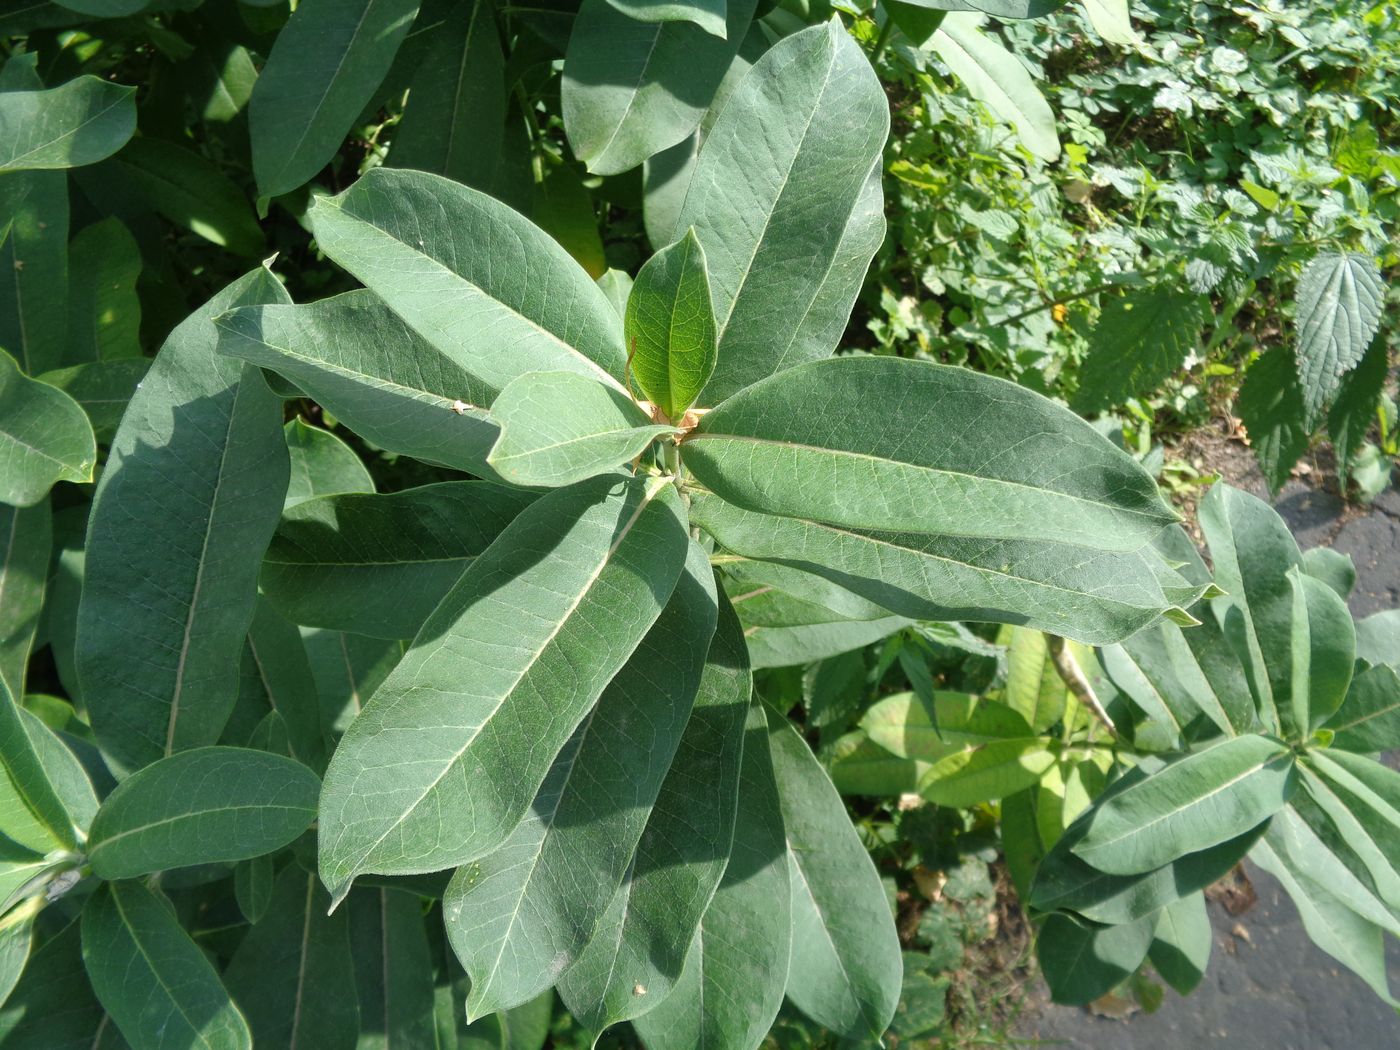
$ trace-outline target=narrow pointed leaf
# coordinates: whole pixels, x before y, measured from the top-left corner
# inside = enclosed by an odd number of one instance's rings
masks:
[[[517,485],[554,487],[570,484],[618,467],[641,454],[654,439],[677,432],[667,425],[654,425],[643,410],[623,392],[570,372],[532,372],[511,382],[494,401],[489,418],[501,432],[486,461],[504,480]]]
[[[321,875],[337,901],[360,871],[394,875],[439,870],[478,859],[502,843],[527,810],[557,753],[659,614],[680,573],[687,539],[673,485],[605,477],[551,493],[523,512],[474,563],[428,619],[413,646],[348,730],[327,771],[319,821]]]
[[[299,5],[278,36],[251,94],[249,112],[254,168],[260,195],[273,197],[293,190],[314,176],[334,155],[348,131],[383,79],[418,9],[418,0],[309,0]]]
[[[0,504],[0,683],[7,687],[12,697],[23,697],[27,664],[40,619],[47,581],[52,543],[52,515],[47,501],[25,509]]]
[[[81,76],[48,90],[13,90],[0,93],[0,173],[36,169],[62,169],[95,163],[115,153],[129,140],[136,129],[135,88],[115,84],[93,76]]]
[[[45,768],[38,745],[22,711],[5,683],[0,680],[0,762],[3,766],[3,780],[0,784],[0,797],[6,817],[5,835],[16,843],[41,855],[59,847],[77,849],[79,837],[74,825],[74,815],[69,812]]]
[[[719,361],[701,401],[713,405],[765,376],[800,363],[830,355],[840,337],[869,263],[883,236],[879,178],[870,178],[879,161],[889,127],[888,102],[865,57],[837,19],[784,38],[757,61],[727,101],[702,147],[678,223],[678,231],[693,227],[706,253],[719,333]],[[822,200],[822,222],[811,221],[811,200]]]
[[[41,501],[57,481],[91,482],[96,461],[96,445],[91,425],[81,407],[63,391],[23,374],[14,358],[0,349],[0,503],[26,508]]]
[[[292,759],[242,748],[214,747],[190,750],[151,764],[124,780],[102,805],[90,831],[88,852],[95,873],[106,879],[126,879],[181,866],[241,860],[278,850],[298,837],[315,818],[319,781],[307,767]]]
[[[83,908],[81,928],[83,962],[97,997],[127,1041],[143,1050],[252,1050],[253,1042],[249,1027],[206,956],[179,925],[171,908],[140,882],[126,881],[101,885]]]
[[[1341,377],[1359,364],[1378,329],[1385,296],[1379,268],[1373,259],[1356,253],[1320,253],[1304,268],[1297,285],[1295,357],[1308,419],[1315,423],[1340,385]]]
[[[267,711],[275,711],[286,729],[290,756],[319,773],[325,769],[326,756],[319,691],[303,641],[297,628],[274,610],[264,596],[260,596],[248,634],[242,671],[254,675],[253,689],[265,702]]]
[[[417,895],[383,888],[356,890],[348,900],[350,943],[360,1015],[357,1050],[437,1050],[433,1025],[434,988],[432,962],[421,903]]]
[[[769,711],[770,744],[787,837],[791,873],[793,942],[787,995],[799,1009],[825,1027],[851,1038],[878,1039],[889,1025],[898,1002],[903,971],[900,947],[890,906],[876,870],[854,827],[836,790],[806,744],[786,719]]]
[[[360,1023],[353,990],[355,983],[346,911],[328,915],[329,899],[314,875],[292,862],[277,877],[267,911],[239,945],[224,976],[229,990],[247,1017],[256,1045],[284,1047],[288,1050],[354,1050]]]
[[[288,477],[287,454],[281,428],[282,406],[256,369],[215,354],[213,317],[238,304],[286,300],[280,284],[264,269],[236,281],[184,322],[171,334],[125,414],[95,496],[88,536],[85,581],[78,617],[77,663],[86,702],[105,755],[125,773],[182,749],[216,742],[235,699],[238,661],[253,610],[257,569],[281,510]]]
[[[441,483],[382,495],[341,495],[308,500],[285,512],[265,555],[260,581],[262,591],[284,616],[300,624],[383,638],[411,638],[465,570],[532,500],[534,496],[483,481]]]
[[[340,196],[316,198],[307,214],[320,248],[375,292],[420,335],[487,386],[490,393],[473,401],[484,406],[512,379],[531,371],[569,370],[609,383],[622,377],[625,362],[620,325],[604,294],[556,241],[519,214],[485,194],[430,174],[379,169],[371,170]]]

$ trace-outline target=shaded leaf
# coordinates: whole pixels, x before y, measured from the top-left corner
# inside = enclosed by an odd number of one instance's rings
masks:
[[[117,84],[92,76],[81,76],[48,90],[9,90],[0,93],[0,173],[23,170],[71,168],[94,163],[112,155],[130,139],[136,128],[135,88]]]
[[[43,382],[24,376],[14,358],[0,350],[0,503],[29,508],[42,500],[57,481],[91,482],[96,461],[96,445],[91,425],[81,407],[64,392]]]

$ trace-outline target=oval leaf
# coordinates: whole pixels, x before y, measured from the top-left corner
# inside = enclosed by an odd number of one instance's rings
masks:
[[[0,92],[0,173],[36,169],[64,169],[95,163],[115,153],[130,139],[136,128],[135,88],[112,83],[94,76],[82,76],[48,90],[15,90]]]
[[[625,332],[634,374],[645,396],[671,420],[679,419],[699,395],[715,369],[717,351],[715,321],[704,252],[692,229],[679,241],[656,253],[640,270],[626,303]]]

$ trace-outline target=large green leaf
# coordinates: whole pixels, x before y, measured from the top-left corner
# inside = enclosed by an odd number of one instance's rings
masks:
[[[236,310],[217,318],[219,353],[268,368],[291,381],[360,436],[389,451],[481,475],[494,476],[485,459],[498,433],[480,406],[494,397],[494,391],[472,374],[455,351],[447,354],[417,334],[371,292],[360,290],[305,305],[268,305]]]
[[[62,365],[67,351],[68,232],[69,228],[68,180],[63,172],[13,172],[0,179],[0,348],[14,355],[23,370],[32,377]],[[18,65],[19,58],[11,58],[4,68],[5,74]]]
[[[526,811],[558,752],[660,613],[680,573],[688,541],[675,488],[666,482],[603,477],[549,494],[524,511],[471,566],[424,624],[413,646],[349,728],[327,771],[319,821],[321,875],[338,901],[359,872],[391,874],[430,871],[467,863],[501,845]]]
[[[1332,855],[1346,870],[1344,876],[1325,879],[1335,889],[1351,886],[1350,894],[1366,902],[1354,909],[1393,931],[1400,929],[1400,850],[1400,812],[1394,807],[1394,784],[1389,792],[1379,793],[1340,763],[1329,761],[1325,752],[1320,752],[1300,767],[1302,788],[1291,802],[1291,809],[1316,838],[1321,850]],[[1400,775],[1379,766],[1394,779],[1400,779]]]
[[[229,286],[175,329],[165,344],[123,418],[95,496],[88,535],[85,582],[78,614],[77,665],[85,700],[104,753],[117,770],[128,772],[182,749],[216,742],[236,696],[238,661],[256,597],[256,575],[280,513],[289,475],[280,404],[256,368],[216,355],[213,316],[244,303],[285,301],[285,292],[268,271],[259,269]]]
[[[1163,501],[1151,477],[1127,455],[1072,413],[1021,386],[961,369],[897,358],[842,357],[803,365],[763,380],[707,414],[682,445],[685,463],[695,477],[722,498],[746,509],[856,528],[997,539],[1049,541],[1107,551],[1136,551],[1178,518]]]
[[[932,702],[911,692],[898,693],[884,698],[869,708],[860,720],[860,725],[872,740],[897,756],[934,763],[964,745],[1011,739],[1023,739],[1032,735],[1030,727],[1017,712],[1001,704],[965,693],[937,690],[932,693]]]
[[[90,828],[88,854],[95,873],[105,879],[124,879],[189,865],[241,860],[277,850],[296,839],[315,819],[320,782],[301,762],[264,752],[228,747],[208,747],[182,752],[143,768],[122,782],[103,804]]]
[[[625,878],[650,812],[687,724],[705,665],[717,614],[714,579],[703,550],[691,543],[686,566],[664,610],[554,762],[528,814],[499,849],[458,869],[444,899],[444,918],[450,943],[472,982],[467,1005],[469,1019],[522,1004],[548,988],[556,974],[579,958]]]
[[[608,0],[611,4],[623,13],[636,20],[652,22],[689,21],[722,38],[726,36],[725,16],[727,9],[726,0]]]
[[[31,956],[20,980],[0,1010],[0,1041],[9,1050],[129,1050],[128,1044],[123,1040],[91,989],[84,969],[78,921],[73,921],[48,940]]]
[[[733,847],[723,878],[693,939],[680,977],[667,997],[632,1023],[645,1045],[656,1050],[689,1050],[710,1045],[735,1050],[758,1050],[781,1006],[788,975],[793,934],[790,877],[781,805],[775,780],[766,718],[758,700],[751,707],[745,732]]]
[[[930,43],[940,58],[959,79],[972,97],[984,103],[995,116],[1012,125],[1025,149],[1042,160],[1052,161],[1058,158],[1060,149],[1053,112],[1027,71],[1015,56],[978,28],[983,19],[980,15],[953,13],[944,19]]]
[[[1032,786],[1055,764],[1055,754],[1046,748],[1043,738],[1029,738],[994,740],[953,752],[934,763],[919,782],[918,793],[942,806],[969,807],[986,801],[1004,798]]]
[[[1292,754],[1287,747],[1270,738],[1252,735],[1230,738],[1172,760],[1163,769],[1095,806],[1084,836],[1072,851],[1097,869],[1112,874],[1131,875],[1156,869],[1188,853],[1196,852],[1232,839],[1265,821],[1286,803],[1296,784]]]
[[[43,502],[30,508],[18,508],[0,503],[0,681],[14,697],[22,697],[30,651],[39,625],[48,575],[52,540],[52,519],[49,503]]]
[[[102,884],[83,908],[81,929],[83,961],[97,998],[130,1044],[143,1050],[186,1050],[197,1045],[202,1050],[252,1050],[253,1041],[247,1024],[207,957],[182,929],[168,903],[137,881]]]
[[[632,371],[645,396],[670,419],[677,420],[694,401],[713,374],[717,358],[715,320],[703,248],[691,229],[681,240],[657,252],[640,270],[626,302],[625,326]]]
[[[1315,423],[1340,385],[1341,377],[1359,364],[1379,327],[1385,296],[1380,270],[1373,258],[1355,253],[1326,253],[1321,253],[1308,263],[1298,280],[1295,319],[1296,336],[1295,355],[1308,421]]]
[[[653,424],[644,411],[621,390],[571,372],[531,372],[510,382],[493,403],[489,418],[501,431],[486,461],[505,480],[516,485],[551,487],[570,484],[618,467],[640,455],[656,438],[677,432],[670,426]]]
[[[350,943],[360,1015],[357,1050],[439,1050],[435,1043],[432,1019],[434,994],[432,962],[420,899],[415,894],[382,888],[356,890],[348,900]]]
[[[740,761],[752,682],[742,635],[733,609],[721,599],[718,621],[689,721],[651,811],[627,873],[583,953],[561,978],[557,988],[574,1017],[594,1034],[614,1023],[643,1015],[665,999],[680,976],[687,952],[726,868],[733,839]]]
[[[1154,936],[1155,918],[1150,916],[1128,924],[1102,927],[1056,913],[1047,919],[1037,934],[1036,949],[1037,960],[1055,1003],[1084,1006],[1106,994],[1136,971],[1146,956]]]
[[[594,173],[608,175],[628,171],[655,154],[682,141],[696,129],[709,106],[747,30],[754,8],[753,0],[732,0],[727,4],[723,35],[715,35],[689,20],[645,21],[629,16],[607,0],[583,0],[569,38],[561,90],[562,115],[572,151]]]
[[[915,792],[919,782],[931,766],[928,762],[899,757],[869,739],[864,731],[855,731],[839,737],[824,755],[833,782],[842,795],[867,795],[887,798]]]
[[[484,194],[428,173],[373,169],[340,196],[316,198],[307,214],[320,248],[374,291],[420,335],[483,383],[489,392],[470,401],[484,406],[513,378],[532,371],[570,370],[609,383],[623,376],[626,357],[618,318],[601,290],[555,240],[513,210]]]
[[[831,781],[793,726],[783,716],[769,711],[769,742],[787,836],[791,877],[793,942],[787,995],[799,1009],[825,1027],[850,1038],[878,1040],[889,1025],[898,1004],[903,967],[893,915],[878,874]]]
[[[14,90],[0,92],[0,173],[31,169],[63,169],[95,163],[120,150],[136,129],[135,88],[117,84],[92,76],[81,76],[48,90]]]
[[[28,378],[9,354],[0,349],[0,503],[29,508],[43,499],[57,481],[91,482],[96,461],[96,444],[91,425],[81,407],[62,391],[39,380]]]
[[[334,155],[351,126],[384,77],[418,9],[418,0],[304,0],[279,34],[253,89],[248,108],[254,170],[260,195],[271,198],[290,191],[312,178]]]
[[[328,914],[329,900],[314,874],[291,862],[277,877],[267,911],[241,942],[225,973],[226,984],[247,1018],[257,1046],[285,1047],[289,1050],[354,1050],[357,1044],[359,1021],[346,912]]]
[[[1352,679],[1355,656],[1355,631],[1352,618],[1343,598],[1330,586],[1295,567],[1288,570],[1288,579],[1293,589],[1291,693],[1289,724],[1300,734],[1306,734],[1327,721],[1343,702]]]
[[[1158,918],[1149,952],[1149,958],[1155,970],[1178,994],[1187,995],[1200,983],[1211,955],[1213,933],[1203,893],[1199,891],[1182,898],[1162,910]]]
[[[386,638],[411,638],[468,566],[533,499],[533,495],[485,482],[444,482],[389,494],[349,494],[312,499],[286,510],[267,550],[260,579],[262,591],[284,616],[299,624]]]
[[[42,856],[56,848],[77,849],[80,835],[74,825],[74,815],[70,813],[46,769],[35,733],[5,683],[0,680],[0,765],[4,768],[0,781],[0,809],[5,815],[4,836],[16,844]]]
[[[1048,641],[1043,633],[1013,626],[1007,657],[1007,675],[1002,701],[1036,732],[1043,732],[1063,717],[1067,704],[1067,688],[1049,655]]]
[[[694,493],[690,517],[729,551],[815,573],[900,616],[928,620],[984,620],[1020,623],[1094,645],[1117,641],[1195,601],[1204,587],[1187,584],[1149,547],[1133,553],[1091,552],[1082,547],[1035,541],[991,541],[969,538],[862,531],[798,519],[747,512],[710,494]]]
[[[781,369],[829,355],[842,334],[869,262],[884,236],[878,168],[889,125],[887,100],[862,51],[835,19],[781,40],[758,61],[729,97],[701,149],[678,223],[678,232],[693,227],[705,250],[719,331],[719,363],[701,398],[710,405]],[[822,222],[812,221],[813,207],[820,206]]]
[[[1072,407],[1085,416],[1113,408],[1133,397],[1158,389],[1165,380],[1180,370],[1190,352],[1195,348],[1208,316],[1204,297],[1169,287],[1138,289],[1108,300],[1090,338],[1089,352],[1082,367]]]

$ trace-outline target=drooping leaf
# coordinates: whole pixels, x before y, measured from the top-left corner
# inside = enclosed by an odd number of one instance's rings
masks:
[[[1183,898],[1162,910],[1158,918],[1149,952],[1149,959],[1159,975],[1181,995],[1188,995],[1200,982],[1210,958],[1213,935],[1203,893],[1198,891]]]
[[[12,697],[23,697],[27,665],[43,608],[52,542],[52,516],[48,502],[42,502],[30,508],[22,509],[0,503],[0,683],[7,687]]]
[[[878,166],[888,127],[888,103],[863,53],[836,20],[787,37],[762,56],[730,95],[702,147],[676,230],[693,228],[705,251],[719,335],[719,361],[700,401],[712,405],[777,370],[830,355],[846,325],[854,300],[884,230]],[[822,201],[822,222],[812,222],[810,206],[813,199]]]
[[[556,241],[514,211],[485,194],[427,173],[377,169],[370,171],[339,196],[316,198],[307,214],[320,248],[374,291],[419,334],[482,383],[489,392],[473,401],[484,406],[513,378],[534,371],[573,371],[615,386],[623,373],[626,356],[616,315],[600,289]]]
[[[135,88],[112,83],[94,76],[81,76],[48,90],[13,90],[0,92],[0,173],[40,169],[63,169],[95,163],[117,152],[136,130]]]
[[[1081,419],[1024,388],[966,370],[897,358],[841,357],[800,366],[763,380],[705,415],[682,445],[685,463],[694,476],[723,499],[746,509],[856,528],[995,539],[1052,541],[1108,551],[1137,551],[1176,519],[1146,472]]]
[[[360,1029],[346,910],[328,915],[329,899],[314,875],[293,862],[285,867],[274,884],[271,900],[263,917],[243,939],[224,973],[228,988],[246,1017],[257,1046],[285,1047],[291,1050],[355,1050]]]
[[[143,768],[123,781],[101,806],[90,831],[88,853],[94,872],[104,879],[126,879],[187,865],[238,861],[280,849],[298,837],[314,820],[320,784],[315,774],[299,762],[268,753],[233,747],[208,747],[182,752]]]
[[[182,929],[169,905],[138,881],[123,881],[101,885],[84,906],[81,923],[82,957],[97,998],[130,1044],[143,1050],[183,1050],[194,1045],[206,1050],[252,1050],[253,1042],[248,1025],[207,957]]]
[[[675,490],[668,482],[603,477],[543,496],[520,515],[471,566],[424,624],[413,646],[351,726],[328,768],[319,821],[321,875],[338,901],[359,872],[390,874],[429,871],[467,863],[502,844],[528,807],[556,755],[660,612],[679,576],[687,539]],[[421,756],[405,767],[402,755]]]
[[[63,362],[68,365],[141,356],[140,338],[141,307],[135,284],[141,271],[141,259],[137,242],[117,218],[108,218],[85,227],[71,242],[69,250],[69,305],[68,346]]]
[[[667,997],[632,1024],[645,1044],[655,1050],[690,1050],[702,1046],[721,1046],[735,1050],[758,1050],[781,1006],[788,975],[792,934],[790,873],[781,808],[769,746],[767,725],[760,701],[753,702],[746,725],[733,847],[723,878],[692,941],[680,977]]]
[[[282,507],[288,468],[281,426],[281,404],[255,369],[215,355],[213,316],[242,303],[276,301],[286,296],[272,274],[260,269],[232,284],[173,331],[124,415],[95,496],[87,543],[85,584],[78,613],[77,667],[93,724],[106,756],[116,769],[127,773],[178,750],[216,742],[235,699],[238,661],[256,597],[256,573]]]
[[[878,874],[830,779],[787,719],[769,711],[769,742],[787,836],[792,896],[793,943],[787,995],[799,1009],[825,1027],[851,1038],[878,1039],[889,1025],[898,1002],[903,966],[893,916]]]
[[[1323,252],[1310,261],[1298,279],[1295,324],[1296,333],[1295,356],[1308,421],[1315,424],[1338,389],[1342,376],[1359,365],[1379,326],[1385,296],[1379,268],[1372,258],[1360,254]]]
[[[284,616],[299,624],[385,638],[411,638],[468,566],[533,499],[532,495],[486,482],[444,482],[384,495],[340,495],[308,500],[285,512],[265,555],[260,581],[263,592]]]
[[[633,374],[646,397],[671,420],[679,419],[709,381],[717,360],[715,321],[703,248],[690,229],[682,239],[658,252],[640,269],[626,304],[625,330]]]
[[[595,1034],[614,1023],[643,1015],[665,999],[680,977],[689,947],[726,868],[733,839],[740,761],[752,682],[742,635],[733,609],[721,599],[718,621],[689,721],[647,821],[628,872],[582,955],[561,977],[557,990],[577,1020]]]
[[[1155,918],[1150,916],[1128,924],[1103,927],[1056,913],[1046,920],[1036,937],[1036,956],[1054,1002],[1069,1005],[1084,1005],[1106,994],[1135,971],[1145,958],[1154,936]]]
[[[1118,406],[1129,399],[1160,387],[1163,381],[1180,370],[1189,353],[1194,349],[1208,317],[1204,297],[1169,286],[1133,290],[1109,300],[1091,334],[1089,353],[1080,371],[1080,384],[1072,405],[1081,414],[1089,415]]]
[[[1046,637],[1039,632],[1013,626],[1008,653],[1007,678],[1003,696],[1004,703],[1037,732],[1043,732],[1062,717],[1066,707],[1067,689],[1050,658]]]
[[[500,477],[516,485],[554,487],[574,483],[622,465],[641,454],[652,441],[676,431],[670,426],[653,424],[644,411],[621,390],[571,372],[531,372],[512,381],[496,398],[488,418],[501,432],[486,461]]]
[[[466,1005],[470,1019],[525,1003],[548,988],[555,976],[580,957],[625,877],[651,810],[686,726],[698,690],[717,615],[713,576],[703,551],[692,542],[683,573],[663,611],[557,757],[527,816],[496,851],[458,869],[444,899],[444,919],[451,946],[472,982]]]
[[[91,425],[81,407],[64,392],[39,380],[27,378],[11,356],[0,349],[0,503],[29,508],[42,500],[57,481],[86,482],[92,480],[96,459],[96,445]]]
[[[479,475],[494,476],[485,459],[498,433],[480,406],[495,394],[451,355],[440,351],[410,328],[369,291],[355,291],[304,306],[270,305],[237,310],[217,318],[219,353],[271,369],[298,386],[360,436],[388,450]]]
[[[1296,785],[1292,754],[1284,745],[1263,736],[1250,735],[1227,739],[1169,761],[1165,768],[1094,807],[1085,836],[1073,848],[1074,853],[1096,868],[1111,874],[1130,875],[1155,869],[1182,856],[1226,841],[1264,822],[1285,804]]]
[[[330,431],[308,425],[299,417],[288,422],[284,428],[290,463],[289,483],[284,504],[288,508],[315,497],[346,493],[374,493],[374,483],[367,469],[354,450]]]
[[[1237,409],[1249,436],[1250,443],[1271,492],[1276,493],[1288,479],[1293,467],[1309,447],[1310,433],[1306,425],[1302,394],[1290,357],[1280,349],[1262,355],[1247,371],[1237,399]]]
[[[253,90],[248,108],[254,170],[260,195],[271,198],[290,191],[312,178],[333,156],[347,132],[384,77],[418,9],[418,0],[309,0],[299,5],[278,36]]]

